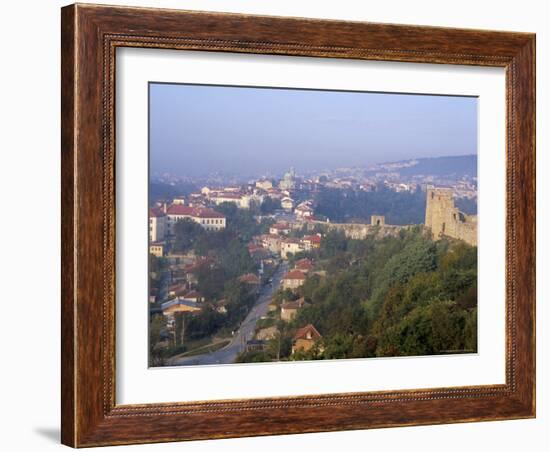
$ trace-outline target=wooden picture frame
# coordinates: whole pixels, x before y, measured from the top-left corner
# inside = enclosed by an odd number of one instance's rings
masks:
[[[535,38],[534,34],[229,14],[75,4],[62,9],[62,388],[62,443],[75,447],[188,440],[492,420],[528,418],[535,417]],[[506,384],[500,385],[354,393],[205,402],[180,402],[123,406],[115,404],[115,126],[114,122],[115,50],[119,47],[138,47],[357,59],[502,67],[506,69],[507,146],[506,164]]]

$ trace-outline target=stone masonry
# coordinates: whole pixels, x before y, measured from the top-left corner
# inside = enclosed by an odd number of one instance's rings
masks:
[[[477,246],[477,216],[465,214],[455,207],[452,190],[445,188],[428,188],[427,195],[425,225],[431,232],[432,238],[436,240],[444,236],[462,240],[471,245]]]

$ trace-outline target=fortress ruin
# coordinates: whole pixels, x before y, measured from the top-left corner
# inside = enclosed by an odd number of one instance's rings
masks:
[[[446,188],[428,188],[426,195],[426,211],[424,228],[434,241],[444,237],[448,237],[462,240],[472,246],[477,246],[477,215],[468,215],[462,212],[455,206],[452,189]],[[384,215],[372,215],[369,223],[334,223],[315,220],[309,220],[305,222],[308,230],[313,230],[317,224],[329,230],[341,231],[350,239],[364,239],[370,236],[380,239],[390,236],[398,236],[401,231],[406,231],[423,225],[395,225],[387,224]],[[296,229],[301,228],[304,223],[300,222],[293,225]]]
[[[385,225],[385,216],[381,215],[371,215],[371,226],[381,226]]]
[[[416,225],[389,225],[385,223],[385,217],[380,215],[372,215],[370,224],[360,223],[333,223],[310,220],[306,222],[308,229],[312,230],[316,225],[320,225],[324,227],[328,230],[340,231],[344,233],[347,238],[363,240],[369,236],[373,236],[378,239],[381,239],[388,236],[397,236],[401,230],[409,230]]]
[[[465,214],[455,207],[452,190],[445,188],[428,188],[427,193],[426,210],[425,225],[431,232],[433,239],[438,239],[445,236],[462,240],[473,246],[477,246],[477,216]]]

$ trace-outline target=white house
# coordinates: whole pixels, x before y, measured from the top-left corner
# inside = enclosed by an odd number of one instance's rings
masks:
[[[167,222],[167,233],[173,234],[174,230],[174,225],[179,221],[188,218],[199,224],[205,229],[209,231],[216,231],[224,229],[226,226],[226,219],[224,215],[212,209],[204,207],[191,207],[178,204],[173,204],[168,207],[166,212]]]
[[[159,258],[164,256],[164,243],[162,242],[151,242],[149,246],[149,253]]]
[[[292,198],[288,197],[284,197],[281,201],[281,204],[282,208],[288,211],[290,211],[292,210],[294,206],[294,202]]]
[[[149,236],[150,242],[160,242],[164,240],[166,233],[166,215],[161,209],[157,208],[151,208],[149,212]]]
[[[282,281],[282,285],[283,289],[295,289],[303,285],[306,279],[306,275],[302,272],[298,270],[292,270],[283,277]]]
[[[281,223],[276,223],[270,226],[269,233],[270,234],[274,235],[289,234],[291,230],[291,229],[288,223],[284,223],[280,222]]]
[[[288,255],[297,253],[305,250],[304,246],[299,239],[290,238],[281,241],[281,251],[280,251],[282,259],[288,259]]]
[[[301,203],[295,208],[295,212],[298,218],[309,218],[313,216],[314,214],[314,210],[312,204],[312,202],[308,200]]]
[[[260,180],[256,181],[255,186],[264,190],[268,190],[274,187],[271,181],[266,179],[264,180]]]
[[[246,194],[234,192],[222,191],[224,192],[210,192],[208,195],[208,199],[212,202],[217,205],[224,203],[234,203],[238,208],[243,209],[249,209],[253,203],[260,205],[263,201],[263,196],[256,194]]]

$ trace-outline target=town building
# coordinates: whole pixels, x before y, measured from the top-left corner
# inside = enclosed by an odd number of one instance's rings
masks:
[[[289,255],[304,251],[305,248],[300,239],[288,238],[281,241],[281,245],[280,254],[283,259],[288,259]]]
[[[259,277],[254,274],[250,273],[248,273],[239,277],[239,281],[243,283],[255,286],[260,284],[260,280]]]
[[[286,235],[290,233],[291,229],[291,228],[288,223],[280,222],[274,224],[270,226],[269,230],[269,234],[276,235]]]
[[[262,246],[268,249],[272,253],[277,254],[281,252],[281,242],[282,240],[280,236],[271,234],[266,234],[261,236],[261,240]]]
[[[307,274],[308,273],[313,269],[313,264],[311,260],[307,258],[303,258],[295,262],[295,269]]]
[[[296,176],[293,168],[291,168],[289,172],[285,173],[282,180],[279,183],[279,188],[283,190],[291,190],[295,188],[296,182]]]
[[[166,209],[167,225],[167,234],[174,234],[174,227],[177,222],[187,218],[201,225],[205,229],[209,231],[216,231],[224,229],[226,226],[226,219],[224,215],[210,208],[200,207],[193,207],[177,204],[172,204]]]
[[[295,352],[302,351],[307,352],[314,346],[316,342],[320,340],[322,336],[312,324],[309,324],[299,329],[295,334],[292,347],[292,353],[297,353]]]
[[[295,301],[291,301],[285,302],[281,304],[281,311],[280,315],[281,319],[288,322],[294,319],[300,309],[306,305],[305,301],[303,297]]]
[[[151,287],[149,293],[149,301],[150,303],[154,303],[158,300],[157,299],[159,292],[158,288],[155,287]]]
[[[319,249],[321,244],[321,235],[317,234],[313,235],[304,236],[301,241],[303,245],[305,251],[309,251],[313,249]]]
[[[242,275],[239,279],[240,282],[246,284],[250,292],[254,293],[258,293],[260,288],[260,282],[261,282],[259,277],[251,273],[247,273],[249,274]]]
[[[268,190],[273,188],[273,184],[272,184],[271,180],[265,179],[264,180],[260,180],[256,181],[255,185],[256,187],[267,191]]]
[[[383,215],[371,215],[371,226],[381,226],[385,225],[385,216]]]
[[[228,191],[228,189],[224,189],[223,191],[216,191],[218,192],[211,191],[206,195],[208,200],[217,205],[224,203],[232,203],[241,209],[247,209],[251,208],[253,204],[260,205],[263,201],[263,196],[257,193],[244,193],[232,191]]]
[[[287,196],[286,196],[282,198],[281,202],[281,206],[284,210],[291,211],[294,207],[294,200],[291,198]]]
[[[151,242],[149,246],[149,253],[157,257],[158,258],[160,258],[164,256],[164,248],[165,246],[163,242]]]
[[[149,238],[150,242],[160,242],[165,239],[167,218],[165,213],[159,207],[154,207],[149,210]]]
[[[271,188],[271,189],[266,190],[267,194],[267,196],[271,198],[272,199],[281,199],[285,196],[284,195],[279,189],[275,188]]]
[[[283,289],[295,289],[303,285],[307,276],[302,272],[298,270],[291,270],[283,277],[282,281],[282,285]]]
[[[301,203],[297,205],[294,211],[298,219],[301,219],[303,220],[314,217],[314,210],[312,201],[308,200]]]
[[[178,296],[178,294],[182,295],[186,293],[188,291],[188,287],[184,284],[180,283],[176,284],[173,284],[168,287],[166,291],[167,295],[169,298],[173,298]]]
[[[176,294],[177,297],[182,300],[188,301],[194,303],[198,303],[202,302],[205,298],[198,292],[193,290],[180,294]]]
[[[250,256],[256,260],[262,260],[268,258],[270,254],[269,250],[260,245],[253,244],[249,244],[248,249]]]
[[[174,316],[174,314],[182,312],[197,312],[201,311],[202,307],[193,302],[176,298],[172,300],[167,301],[161,304],[162,313],[166,316]]]

